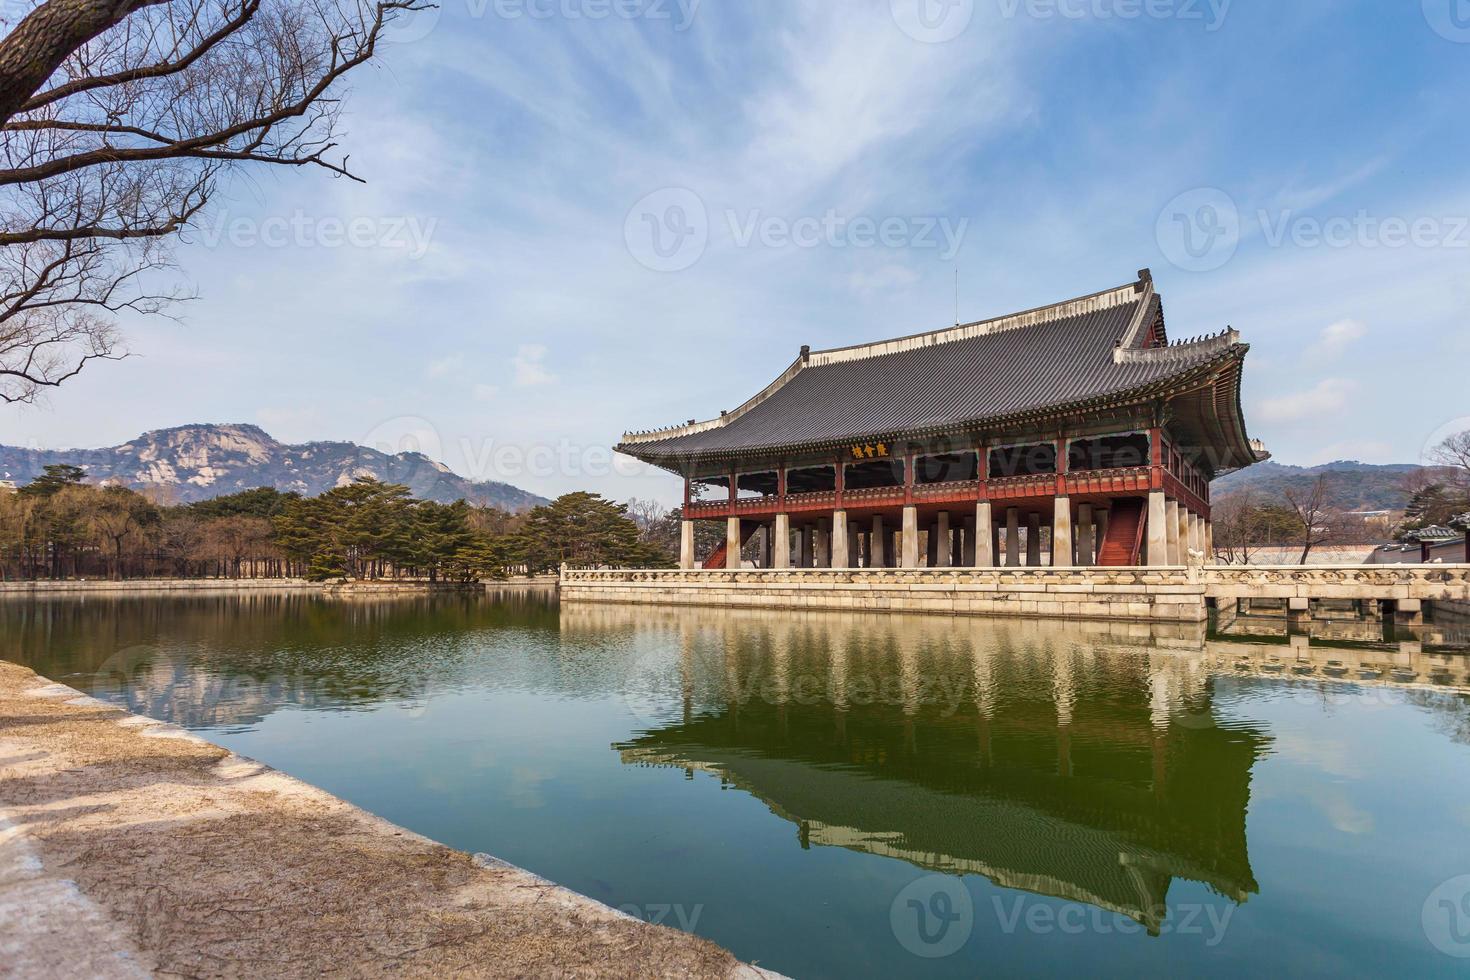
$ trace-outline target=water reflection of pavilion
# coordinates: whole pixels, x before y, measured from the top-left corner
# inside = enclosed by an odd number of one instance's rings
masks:
[[[1162,924],[1167,893],[1174,878],[1198,881],[1237,903],[1257,890],[1247,853],[1245,827],[1251,768],[1269,740],[1255,729],[1219,725],[1203,655],[1163,651],[1159,645],[1194,646],[1194,639],[1109,625],[799,614],[649,612],[604,607],[563,609],[563,628],[619,628],[668,631],[667,713],[649,730],[616,746],[625,762],[705,770],[764,801],[773,812],[796,825],[801,844],[835,846],[900,859],[933,871],[982,875],[1001,885],[1093,905],[1129,916],[1155,932]]]

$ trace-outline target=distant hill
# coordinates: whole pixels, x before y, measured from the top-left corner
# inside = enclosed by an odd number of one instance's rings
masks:
[[[362,475],[409,486],[415,497],[446,503],[461,499],[517,511],[545,503],[546,499],[505,483],[469,481],[418,452],[391,454],[347,442],[314,442],[298,445],[282,444],[253,424],[196,424],[149,432],[123,445],[87,450],[37,450],[0,445],[0,477],[23,485],[41,473],[47,464],[71,464],[84,469],[90,482],[114,481],[137,489],[168,488],[177,502],[194,502],[263,485],[313,496]]]
[[[1328,473],[1328,504],[1332,507],[1353,511],[1403,510],[1409,499],[1403,488],[1406,476],[1425,468],[1414,464],[1366,464],[1354,461],[1337,461],[1312,467],[1292,466],[1269,461],[1254,465],[1214,481],[1210,490],[1215,498],[1248,489],[1263,498],[1283,500],[1287,489],[1309,490],[1320,474]]]

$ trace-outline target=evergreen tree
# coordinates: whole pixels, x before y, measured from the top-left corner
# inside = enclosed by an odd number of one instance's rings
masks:
[[[66,487],[83,484],[85,473],[81,468],[68,464],[52,464],[44,467],[43,474],[35,478],[19,490],[21,494],[45,497],[50,497]]]

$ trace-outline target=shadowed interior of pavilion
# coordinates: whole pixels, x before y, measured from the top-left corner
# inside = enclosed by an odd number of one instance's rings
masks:
[[[1157,933],[1163,925],[1169,886],[1174,879],[1198,881],[1235,903],[1257,891],[1246,848],[1246,817],[1252,766],[1271,741],[1257,729],[1218,722],[1211,679],[1191,670],[1189,660],[1143,647],[1048,645],[1049,630],[994,630],[984,648],[941,630],[905,633],[904,626],[859,638],[794,626],[761,631],[747,619],[741,631],[683,631],[679,662],[666,664],[658,686],[677,714],[617,746],[625,762],[714,772],[724,784],[749,792],[795,826],[803,846],[836,846],[899,859],[936,872],[983,875],[999,885],[1091,905],[1127,916]]]

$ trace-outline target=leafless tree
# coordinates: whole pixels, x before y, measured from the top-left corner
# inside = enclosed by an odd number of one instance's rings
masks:
[[[1213,541],[1216,560],[1233,565],[1249,565],[1254,550],[1261,543],[1257,540],[1258,518],[1258,509],[1253,493],[1247,489],[1223,498],[1213,507]]]
[[[374,56],[384,31],[398,17],[433,5],[425,0],[40,0],[0,41],[0,332],[0,401],[25,402],[73,377],[92,361],[125,355],[114,317],[124,311],[160,313],[187,295],[172,281],[170,239],[202,215],[221,181],[237,167],[254,164],[317,168],[354,179],[345,156],[337,155],[341,79]]]
[[[1312,548],[1327,543],[1331,538],[1333,529],[1326,503],[1328,495],[1327,474],[1319,474],[1309,490],[1303,491],[1289,489],[1285,490],[1285,497],[1295,513],[1300,526],[1301,541],[1303,548],[1299,564],[1306,565]]]
[[[1449,480],[1457,492],[1463,506],[1470,507],[1470,429],[1447,438],[1431,452],[1431,458],[1434,462],[1450,470]]]

